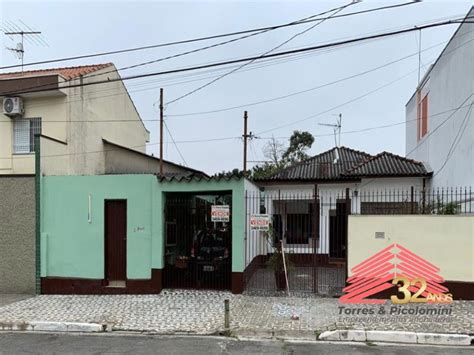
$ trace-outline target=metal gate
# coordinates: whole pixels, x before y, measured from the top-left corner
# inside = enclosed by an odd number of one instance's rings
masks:
[[[288,278],[288,288],[292,294],[316,294],[328,296],[336,296],[341,294],[346,281],[346,248],[348,215],[350,211],[350,199],[345,190],[320,196],[311,190],[305,193],[257,192],[246,192],[246,202],[245,269],[244,274],[247,292],[259,294],[282,294],[286,292],[286,279],[283,272],[286,267]],[[266,218],[269,226],[264,222]]]
[[[231,205],[232,197],[231,193],[206,193],[201,194],[175,193],[166,195],[165,214],[165,265],[163,281],[164,288],[184,288],[228,290],[231,286],[232,245],[231,212],[228,218],[220,218],[221,222],[215,222],[216,218],[211,217],[211,212],[217,208],[231,211]]]

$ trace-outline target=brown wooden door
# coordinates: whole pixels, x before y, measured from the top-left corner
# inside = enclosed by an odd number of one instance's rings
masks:
[[[126,280],[126,243],[127,223],[126,219],[127,213],[127,204],[125,200],[106,200],[105,203],[105,278],[110,281],[122,281]]]

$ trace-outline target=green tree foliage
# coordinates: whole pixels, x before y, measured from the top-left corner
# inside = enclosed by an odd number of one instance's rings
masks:
[[[290,165],[301,161],[309,158],[308,154],[306,153],[312,146],[314,142],[314,138],[312,134],[306,131],[294,131],[290,139],[290,144],[289,146],[283,155],[282,158],[286,165]]]
[[[246,176],[255,179],[265,179],[275,174],[285,168],[308,158],[309,158],[307,152],[312,146],[314,142],[314,138],[310,132],[295,130],[289,140],[289,146],[285,148],[285,145],[274,137],[268,141],[263,150],[263,154],[267,161],[262,164],[254,166],[252,170],[245,173],[241,170],[236,168],[231,171],[223,171],[214,175],[220,177],[240,176],[238,177]]]
[[[263,163],[265,164],[255,166],[252,171],[252,177],[255,179],[262,179],[270,177],[279,171],[285,168],[301,161],[309,158],[307,152],[312,146],[314,142],[314,138],[311,133],[304,131],[299,131],[295,130],[289,140],[289,146],[285,149],[283,144],[275,139],[274,137],[267,143],[263,150],[264,156],[270,161]]]

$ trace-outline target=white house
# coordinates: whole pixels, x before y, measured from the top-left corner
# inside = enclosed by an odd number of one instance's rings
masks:
[[[261,269],[275,249],[278,240],[283,240],[285,250],[289,253],[294,264],[298,267],[292,280],[293,289],[308,289],[311,285],[301,285],[307,280],[321,279],[313,287],[326,294],[332,288],[341,289],[345,281],[344,274],[347,246],[347,223],[349,214],[401,214],[420,213],[424,208],[428,209],[425,187],[432,173],[422,163],[387,152],[373,155],[346,147],[336,147],[294,165],[288,167],[267,178],[254,181],[260,188],[247,189],[246,198],[246,208],[247,218],[257,214],[269,215],[272,223],[271,238],[262,238],[262,233],[249,227],[246,234],[246,267],[249,271],[248,282],[252,285],[265,284],[265,276]]]
[[[436,61],[429,69],[406,105],[406,157],[426,163],[433,171],[431,186],[436,188],[449,186],[470,187],[474,185],[474,112],[474,39],[474,6],[468,14],[471,20],[460,25]]]

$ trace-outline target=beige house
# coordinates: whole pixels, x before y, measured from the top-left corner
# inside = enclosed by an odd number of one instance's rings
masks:
[[[120,79],[119,74],[113,63],[0,74],[0,101],[2,108],[0,115],[0,175],[16,175],[33,174],[35,170],[35,148],[34,136],[41,133],[41,172],[47,175],[97,175],[111,173],[127,173],[158,172],[159,160],[146,155],[146,144],[149,140],[149,132],[145,127],[134,104],[121,80],[108,83],[67,88],[68,86],[97,81]],[[165,162],[165,173],[183,173],[195,171],[170,162]]]

